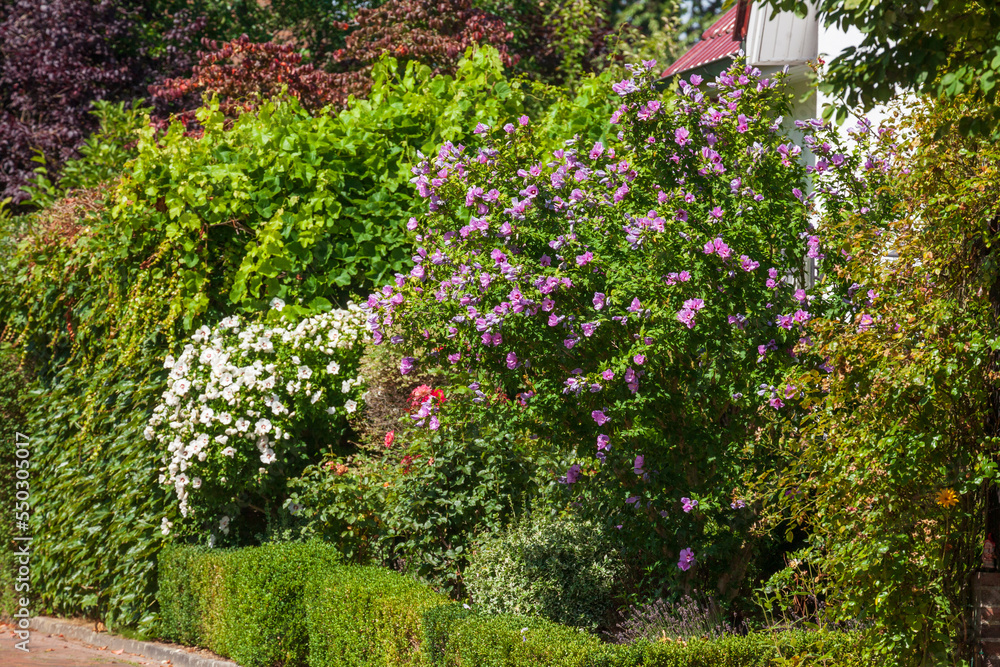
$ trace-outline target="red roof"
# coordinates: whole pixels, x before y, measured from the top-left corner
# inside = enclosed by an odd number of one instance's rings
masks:
[[[663,73],[662,77],[666,77],[702,66],[731,56],[739,51],[747,31],[750,8],[750,0],[740,0],[737,4],[729,10],[717,21],[704,32],[700,41],[684,54]]]

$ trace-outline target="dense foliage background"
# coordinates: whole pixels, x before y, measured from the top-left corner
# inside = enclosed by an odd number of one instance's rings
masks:
[[[404,581],[428,600],[457,599],[442,621],[480,630],[454,639],[461,655],[492,650],[485,632],[519,644],[514,614],[531,613],[529,639],[555,619],[627,644],[641,637],[705,638],[759,629],[822,628],[871,658],[915,665],[953,662],[970,656],[968,575],[976,566],[996,490],[1000,287],[996,258],[1000,156],[988,138],[995,130],[996,11],[982,3],[818,3],[824,20],[866,27],[866,47],[835,60],[822,84],[856,104],[882,101],[900,83],[919,91],[879,128],[853,120],[850,133],[818,120],[783,126],[790,99],[780,79],[737,62],[717,79],[661,83],[657,73],[728,4],[717,0],[647,2],[410,0],[334,5],[316,0],[239,1],[9,0],[0,5],[0,503],[11,507],[13,431],[32,437],[34,611],[86,616],[153,637],[163,629],[157,598],[162,562],[193,565],[192,556],[158,559],[167,546],[232,547],[266,545],[262,563],[300,552],[358,566],[356,585]],[[368,337],[334,355],[327,341],[293,333],[351,304],[364,305]],[[177,474],[193,487],[212,497],[194,513],[179,512]],[[10,562],[0,560],[0,613],[10,610]],[[236,397],[229,359],[257,393]],[[236,556],[225,557],[241,582],[255,573]],[[165,414],[191,390],[183,422]],[[562,628],[590,652],[600,640]],[[228,423],[225,404],[259,430]],[[237,443],[242,467],[226,468]],[[12,533],[4,512],[0,540]]]

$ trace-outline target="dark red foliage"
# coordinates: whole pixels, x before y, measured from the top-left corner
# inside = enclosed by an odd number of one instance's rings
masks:
[[[356,17],[357,28],[348,36],[345,50],[337,54],[343,63],[355,62],[362,66],[369,65],[386,53],[404,60],[417,60],[429,66],[435,74],[451,72],[468,47],[474,44],[490,44],[498,48],[505,60],[505,64],[511,64],[507,52],[507,42],[512,36],[502,18],[473,7],[469,0],[391,0],[377,8],[359,11]]]
[[[173,20],[173,29],[156,37],[161,48],[157,58],[150,57],[138,27],[143,3],[135,0],[134,4],[120,0],[15,0],[0,7],[0,189],[0,199],[10,197],[16,205],[28,197],[22,189],[38,165],[31,159],[40,151],[50,168],[56,168],[69,157],[95,127],[95,120],[89,112],[94,101],[128,99],[141,92],[158,71],[184,64],[184,44],[203,24],[180,13]]]
[[[189,78],[170,79],[150,88],[151,95],[158,101],[191,109],[198,104],[203,93],[218,96],[221,111],[230,118],[253,109],[262,101],[277,94],[283,89],[300,100],[303,107],[314,111],[326,106],[342,107],[350,95],[364,96],[370,87],[369,73],[374,61],[388,53],[400,61],[417,60],[429,66],[435,74],[452,72],[467,48],[474,44],[491,44],[497,47],[508,65],[506,41],[510,36],[502,19],[471,7],[469,0],[391,0],[377,8],[359,10],[352,25],[342,24],[345,30],[350,29],[345,46],[333,55],[334,72],[326,72],[302,61],[292,44],[254,43],[244,36],[227,43],[205,41],[206,52],[200,54],[200,61]],[[193,120],[193,112],[187,111],[176,116],[187,125]]]
[[[302,63],[302,57],[291,44],[253,43],[245,35],[226,43],[205,40],[204,46],[209,50],[200,54],[200,59],[189,78],[166,79],[162,84],[151,86],[149,91],[154,99],[190,109],[200,104],[202,93],[218,96],[220,109],[227,117],[235,117],[244,112],[256,108],[260,101],[278,94],[284,89],[299,100],[303,107],[310,110],[316,110],[331,104],[341,105],[350,93],[363,91],[363,87],[343,74],[331,74]],[[176,117],[187,125],[193,120],[193,112],[189,110]]]

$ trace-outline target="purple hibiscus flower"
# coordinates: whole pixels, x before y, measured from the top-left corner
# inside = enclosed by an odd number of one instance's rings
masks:
[[[677,567],[683,571],[687,571],[696,561],[694,553],[691,548],[686,548],[681,550]]]
[[[406,375],[410,373],[413,369],[416,361],[415,358],[409,357],[404,357],[401,361],[400,365],[400,369],[401,375]]]

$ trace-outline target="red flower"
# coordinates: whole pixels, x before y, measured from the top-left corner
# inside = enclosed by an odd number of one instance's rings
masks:
[[[433,389],[427,385],[420,385],[412,390],[409,401],[411,413],[419,408],[419,406],[431,399],[436,399],[438,403],[443,404],[446,400],[442,389]]]
[[[390,430],[385,435],[384,445],[387,449],[391,447],[394,441],[394,431]]]

